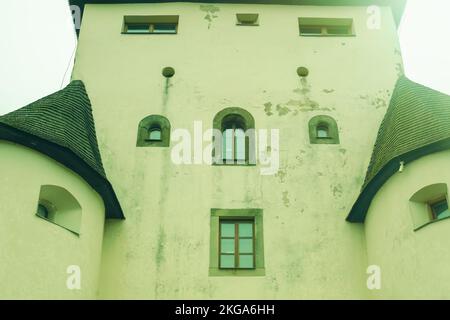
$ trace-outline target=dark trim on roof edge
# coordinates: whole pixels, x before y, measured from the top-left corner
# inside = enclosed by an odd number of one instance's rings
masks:
[[[424,156],[434,153],[450,149],[450,137],[419,148],[398,156],[392,159],[376,174],[362,191],[352,208],[345,221],[356,223],[364,223],[368,210],[373,199],[378,191],[388,179],[398,171],[400,163],[400,161],[404,161],[405,165]]]
[[[125,219],[122,209],[114,191],[110,183],[100,175],[69,149],[35,136],[9,126],[0,122],[0,140],[5,140],[19,144],[35,150],[48,156],[70,169],[79,175],[102,197],[105,208],[105,218],[112,219]]]

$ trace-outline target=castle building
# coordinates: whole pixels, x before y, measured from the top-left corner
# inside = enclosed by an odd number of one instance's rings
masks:
[[[396,29],[405,1],[302,0],[218,1],[135,1],[72,0],[83,15],[72,81],[66,88],[0,118],[0,298],[51,299],[351,299],[450,298],[450,253],[446,248],[450,227],[447,186],[450,180],[446,165],[450,158],[450,97],[411,81],[402,74],[402,63]]]

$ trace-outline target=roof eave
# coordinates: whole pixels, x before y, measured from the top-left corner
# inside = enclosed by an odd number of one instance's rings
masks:
[[[0,122],[0,140],[4,140],[16,143],[35,150],[50,157],[73,171],[79,175],[102,197],[105,207],[105,217],[109,219],[125,219],[123,211],[111,185],[107,180],[94,170],[73,152],[68,149],[51,142],[9,126]]]

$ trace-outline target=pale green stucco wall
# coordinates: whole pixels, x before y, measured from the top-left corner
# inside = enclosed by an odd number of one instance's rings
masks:
[[[368,31],[366,7],[312,7],[265,5],[217,5],[218,10],[210,24],[200,4],[173,4],[137,5],[86,5],[73,78],[84,80],[92,103],[98,138],[106,170],[122,204],[127,220],[106,222],[99,298],[362,298],[367,296],[365,271],[367,266],[363,226],[346,223],[345,218],[360,189],[381,118],[384,114],[396,79],[400,58],[394,22],[388,8],[382,8],[382,29]],[[173,165],[169,148],[136,148],[137,126],[141,119],[150,114],[162,114],[171,121],[172,129],[183,128],[192,129],[194,120],[201,120],[209,129],[216,113],[227,107],[242,107],[254,116],[257,128],[280,129],[281,168],[276,176],[260,176],[259,167],[231,167],[200,165]],[[208,277],[210,208],[260,208],[264,210],[265,277]],[[178,35],[121,35],[123,15],[180,14]],[[298,19],[302,16],[354,18],[356,37],[316,38],[298,36]],[[309,145],[308,120],[318,114],[330,115],[338,122],[341,145]],[[260,27],[236,27],[234,14],[253,12],[260,13]],[[173,66],[177,74],[167,83],[160,73],[164,66]],[[302,84],[295,71],[301,65],[311,70],[306,82]]]
[[[450,173],[442,168],[447,168],[450,157],[450,150],[426,156],[406,165],[402,173],[397,173],[389,179],[385,185],[380,189],[374,198],[366,218],[365,227],[369,263],[381,267],[381,290],[373,291],[373,298],[394,299],[448,299],[450,295],[450,273],[448,269],[450,262],[450,253],[448,249],[448,245],[450,238],[450,219],[435,222],[415,231],[408,200],[418,191],[424,187],[438,183],[444,183],[450,186]]]
[[[0,290],[0,299],[95,299],[97,294],[104,221],[104,208],[102,199],[83,179],[65,167],[44,155],[28,148],[4,141],[0,141]],[[66,189],[77,199],[82,209],[81,227],[79,236],[54,224],[37,217],[36,213],[41,185],[55,185]],[[69,265],[78,265],[81,270],[81,290],[69,290],[65,284],[70,275],[66,273]]]

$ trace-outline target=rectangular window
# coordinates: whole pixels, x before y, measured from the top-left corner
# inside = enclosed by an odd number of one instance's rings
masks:
[[[129,34],[176,34],[178,30],[178,24],[179,16],[125,16],[123,26],[122,33]]]
[[[299,18],[299,28],[301,36],[354,36],[353,27],[353,20],[348,18]]]
[[[263,209],[251,209],[211,209],[210,258],[209,276],[265,276],[264,261],[263,220]]]
[[[219,238],[220,244],[220,268],[227,269],[252,269],[255,267],[254,232],[254,220],[224,220],[220,219],[220,234]]]
[[[246,26],[258,26],[259,24],[259,14],[249,13],[245,14],[236,14],[237,20],[237,25]]]

